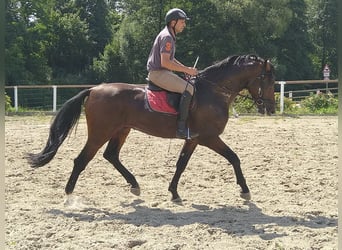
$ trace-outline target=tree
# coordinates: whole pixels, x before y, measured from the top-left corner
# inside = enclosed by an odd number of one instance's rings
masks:
[[[308,15],[310,18],[308,19],[309,31],[311,42],[314,47],[314,51],[311,56],[315,71],[314,78],[322,79],[322,71],[325,64],[329,64],[331,71],[331,78],[336,80],[337,76],[337,8],[337,0],[307,0],[309,6]]]
[[[227,43],[232,43],[232,47],[235,51],[235,54],[248,53],[255,53],[263,57],[274,57],[276,54],[276,49],[274,45],[275,40],[282,36],[288,25],[291,15],[291,11],[287,5],[288,0],[247,0],[243,1],[235,0],[230,1],[218,0],[212,0],[216,3],[217,8],[224,17],[224,29],[223,31],[227,33]],[[277,14],[281,11],[282,15]]]
[[[105,49],[104,53],[99,60],[95,60],[93,68],[96,73],[100,73],[97,78],[107,81],[113,81],[117,79],[124,79],[129,82],[140,83],[144,83],[144,80],[147,74],[146,67],[146,63],[150,49],[152,45],[154,37],[159,31],[159,27],[158,24],[160,20],[158,8],[162,7],[159,0],[150,1],[144,0],[138,1],[120,1],[120,14],[122,18],[119,29],[114,34],[111,42]]]
[[[185,64],[190,66],[194,64],[197,56],[200,58],[197,67],[201,69],[210,65],[214,62],[228,56],[231,48],[230,44],[226,40],[227,37],[223,26],[223,16],[218,11],[215,5],[210,1],[204,0],[194,4],[190,4],[186,1],[179,1],[179,7],[185,10],[190,19],[187,23],[187,27],[182,33],[177,36],[177,47],[176,56]]]
[[[88,24],[80,19],[77,13],[67,13],[63,14],[57,10],[53,14],[50,28],[53,30],[53,36],[50,42],[48,57],[49,63],[53,69],[53,79],[63,79],[69,78],[66,82],[72,81],[73,76],[78,76],[77,78],[81,77],[89,64],[88,51],[90,44],[88,37]]]
[[[92,65],[93,73],[93,78],[95,82],[127,82],[131,81],[127,68],[124,61],[120,55],[120,43],[114,39],[112,42],[105,47],[103,55],[102,53],[99,58],[94,59],[93,66]]]
[[[78,10],[78,13],[81,20],[88,25],[88,32],[90,44],[88,57],[90,58],[89,62],[91,62],[93,58],[98,56],[99,52],[102,52],[105,47],[109,42],[111,37],[111,26],[108,19],[109,13],[110,12],[109,7],[105,0],[76,0],[74,4],[73,8]]]
[[[276,42],[276,46],[278,49],[277,58],[278,66],[277,75],[278,79],[286,80],[307,79],[312,79],[313,71],[312,63],[309,55],[312,54],[313,48],[310,42],[308,32],[306,14],[306,4],[304,0],[290,0],[288,5],[292,12],[292,18],[285,32]]]
[[[337,78],[337,0],[205,0],[199,1],[177,0],[93,0],[6,0],[5,68],[6,84],[30,83],[34,84],[41,83],[47,84],[56,83],[91,83],[105,81],[120,81],[143,83],[146,75],[146,62],[155,37],[165,24],[164,18],[167,11],[174,7],[184,9],[191,19],[183,33],[178,35],[176,57],[186,65],[193,65],[196,57],[200,57],[198,68],[203,68],[231,55],[238,54],[257,54],[262,57],[271,59],[276,68],[277,78],[285,80],[322,78],[322,70],[325,63],[330,66],[332,79]]]
[[[49,33],[44,23],[39,22],[37,15],[39,11],[37,11],[40,1],[38,0],[34,2],[28,1],[22,1],[6,0],[6,21],[5,54],[5,66],[6,82],[9,84],[34,82],[36,83],[49,81],[51,76],[51,69],[48,64],[46,57],[47,34]]]

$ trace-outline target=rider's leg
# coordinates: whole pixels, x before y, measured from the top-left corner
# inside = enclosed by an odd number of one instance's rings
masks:
[[[193,85],[189,84],[183,79],[174,73],[168,70],[156,70],[158,71],[153,71],[149,72],[148,77],[154,84],[166,90],[173,92],[179,93],[183,93],[187,87],[189,92],[193,95]],[[189,85],[188,87],[186,86]]]
[[[186,81],[177,75],[170,71],[166,70],[161,70],[159,71],[153,71],[149,73],[148,77],[152,82],[160,87],[170,91],[180,93],[182,94],[179,107],[179,114],[177,122],[177,129],[176,136],[183,139],[188,138],[193,138],[199,135],[194,133],[193,133],[188,130],[186,123],[188,116],[189,112],[189,108],[194,91],[194,87]]]
[[[177,122],[177,126],[176,137],[182,139],[191,138],[189,139],[194,138],[198,136],[198,134],[188,130],[187,124],[187,120],[189,112],[189,107],[191,102],[192,96],[190,92],[186,89],[183,93],[181,97],[179,108],[179,113]]]

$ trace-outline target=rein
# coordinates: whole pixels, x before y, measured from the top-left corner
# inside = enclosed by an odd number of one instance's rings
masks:
[[[259,95],[257,99],[256,100],[248,95],[240,94],[240,92],[234,91],[229,88],[225,86],[218,85],[218,84],[214,82],[201,77],[195,76],[194,79],[196,83],[197,79],[202,80],[211,84],[219,87],[225,90],[225,92],[227,92],[233,94],[237,94],[235,95],[245,98],[243,99],[247,99],[252,100],[254,105],[261,106],[265,104],[265,103],[269,103],[273,104],[273,101],[267,99],[263,99],[262,97],[263,95],[262,91],[259,87]],[[261,76],[256,77],[254,81],[252,82],[254,83],[256,79],[260,79],[263,81],[265,77],[265,75],[270,75],[271,73],[262,72],[260,75]]]

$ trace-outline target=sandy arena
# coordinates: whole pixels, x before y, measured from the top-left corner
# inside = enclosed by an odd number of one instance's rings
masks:
[[[48,135],[51,116],[5,116],[5,155],[6,249],[73,249],[77,250],[90,249],[106,250],[111,249],[181,250],[206,249],[259,250],[272,249],[321,249],[332,250],[337,248],[338,145],[337,116],[277,117],[246,116],[230,119],[221,137],[240,157],[242,169],[251,191],[252,201],[246,202],[239,197],[239,190],[232,167],[224,158],[204,147],[197,147],[179,183],[178,190],[184,204],[176,204],[170,201],[172,195],[167,190],[175,169],[175,164],[182,145],[182,140],[172,140],[153,137],[132,130],[121,152],[121,161],[136,176],[141,188],[141,194],[138,198],[129,192],[129,187],[122,176],[102,157],[103,147],[80,176],[73,195],[67,198],[64,189],[72,169],[74,159],[80,152],[86,140],[86,124],[83,115],[78,126],[60,148],[55,158],[46,167],[31,169],[24,157],[27,152],[38,153],[45,145]]]

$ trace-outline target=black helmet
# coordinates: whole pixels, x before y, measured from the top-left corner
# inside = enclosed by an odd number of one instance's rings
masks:
[[[186,14],[183,10],[176,8],[172,8],[174,9],[170,9],[167,13],[165,17],[165,20],[166,24],[167,24],[173,20],[184,19],[189,20],[189,19]]]

